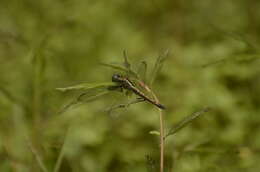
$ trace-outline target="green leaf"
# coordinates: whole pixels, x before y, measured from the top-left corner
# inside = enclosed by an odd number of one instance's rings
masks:
[[[123,52],[124,61],[124,65],[127,70],[128,68],[128,71],[131,71],[131,65],[128,59],[127,53],[125,49]]]
[[[148,66],[146,61],[141,61],[141,62],[138,67],[137,72],[139,77],[138,78],[142,80],[142,81],[146,83],[146,78],[147,80],[146,76],[147,78],[146,74],[147,76],[147,66]]]
[[[156,78],[162,67],[164,62],[168,56],[169,52],[168,50],[163,53],[164,54],[159,55],[156,61],[152,70],[151,77],[149,83],[149,84],[151,87],[153,83]]]
[[[170,130],[165,136],[164,139],[168,138],[167,137],[176,133],[186,126],[194,120],[203,114],[211,110],[209,109],[211,108],[206,107],[208,108],[205,108],[190,115],[186,117],[178,123],[171,129]]]
[[[117,85],[113,82],[104,82],[102,83],[84,83],[72,86],[61,88],[57,88],[55,89],[63,92],[75,90],[81,90],[86,91],[94,89],[102,88],[107,89],[108,87],[112,87]]]
[[[76,97],[75,99],[68,104],[63,107],[58,113],[59,114],[61,114],[78,105],[85,103],[91,102],[109,93],[109,91],[104,91],[93,95],[89,94],[87,93],[89,92],[85,92]]]
[[[253,54],[245,55],[247,54],[244,54],[240,55],[231,55],[231,56],[220,59],[217,60],[203,65],[201,66],[204,68],[215,65],[228,63],[229,62],[235,62],[239,63],[248,62],[254,62],[254,61],[259,59],[260,58],[260,54]]]
[[[152,135],[156,135],[160,136],[160,132],[155,130],[151,131],[148,133]]]
[[[101,65],[112,68],[112,69],[122,71],[120,72],[125,72],[125,74],[128,74],[136,78],[138,78],[138,75],[132,70],[129,71],[128,69],[118,64],[112,64],[104,63],[100,63]]]

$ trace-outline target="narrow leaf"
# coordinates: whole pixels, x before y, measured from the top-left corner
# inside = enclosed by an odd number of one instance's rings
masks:
[[[147,75],[146,77],[147,73],[147,66],[148,66],[146,61],[143,61],[139,64],[137,72],[138,74],[138,78],[144,82],[146,83],[147,77],[146,79]]]
[[[208,108],[205,108],[188,116],[186,117],[178,123],[171,129],[170,130],[164,137],[165,140],[167,137],[176,133],[186,126],[201,115],[205,113],[210,111],[210,108],[206,107]]]
[[[124,62],[124,64],[125,68],[129,70],[130,72],[131,70],[131,65],[128,59],[127,53],[125,49],[123,52]]]
[[[164,62],[168,56],[169,52],[168,50],[164,52],[164,54],[158,56],[157,60],[156,61],[152,70],[151,76],[149,84],[151,86],[156,78],[162,67]]]
[[[62,114],[75,107],[76,106],[81,105],[81,104],[93,101],[109,93],[109,91],[105,91],[95,94],[89,95],[88,92],[85,92],[81,94],[68,104],[64,106],[61,110],[59,110],[58,114]]]
[[[241,55],[234,55],[224,58],[202,65],[202,68],[204,68],[215,65],[228,63],[231,62],[236,62],[240,63],[247,62],[253,62],[254,60],[258,60],[260,58],[260,54],[255,54],[247,55],[243,54]]]
[[[130,75],[136,78],[139,76],[132,70],[129,70],[126,68],[118,64],[112,64],[104,63],[100,63],[101,65],[112,68],[112,69],[117,70],[122,72],[126,72],[125,73]]]
[[[116,84],[112,82],[105,82],[101,83],[85,83],[72,86],[68,87],[61,88],[57,88],[55,89],[63,92],[74,90],[82,90],[86,91],[92,89],[103,88],[107,88],[112,86],[116,86]]]

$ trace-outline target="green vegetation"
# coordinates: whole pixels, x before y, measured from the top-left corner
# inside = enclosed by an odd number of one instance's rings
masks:
[[[260,76],[260,57],[259,53],[260,33],[260,3],[256,0],[249,1],[237,0],[221,0],[217,1],[207,0],[186,1],[156,0],[144,1],[58,0],[1,0],[0,7],[0,172],[26,172],[30,171],[55,172],[123,172],[132,171],[136,172],[159,171],[160,155],[159,142],[159,116],[155,107],[145,102],[134,104],[130,102],[130,98],[119,92],[115,92],[96,97],[96,92],[89,93],[83,101],[77,101],[83,90],[95,86],[83,83],[98,83],[111,84],[111,77],[116,71],[103,64],[122,62],[124,49],[126,50],[131,68],[142,73],[140,66],[147,68],[148,78],[152,78],[153,90],[160,100],[167,108],[164,112],[165,134],[170,134],[165,141],[165,172],[200,172],[204,171],[237,172],[255,172],[260,170]],[[169,50],[168,58],[164,62],[163,68],[158,72],[160,68],[153,70],[153,65],[164,50]],[[110,111],[110,107],[118,107],[118,104],[127,104],[126,108],[116,108]],[[154,80],[149,74],[159,73]],[[210,111],[204,114],[208,109],[204,107],[210,107]],[[80,85],[76,91],[74,85]]]

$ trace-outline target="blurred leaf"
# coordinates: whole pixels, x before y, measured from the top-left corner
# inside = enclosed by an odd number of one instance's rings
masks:
[[[13,103],[17,103],[18,101],[12,96],[14,95],[11,95],[9,91],[8,91],[4,88],[0,86],[0,93],[9,101]]]
[[[148,133],[152,135],[156,135],[160,136],[160,132],[155,130],[151,131]]]
[[[6,89],[2,87],[1,86],[0,84],[0,96],[3,95],[3,97],[9,101],[9,102],[17,105],[23,108],[24,110],[29,111],[29,106],[24,102],[13,95],[12,94],[11,92],[10,92]]]
[[[47,167],[44,162],[42,157],[39,153],[35,148],[29,139],[27,137],[28,146],[34,157],[39,167],[42,172],[48,172]]]
[[[156,162],[150,155],[146,155],[146,162],[147,168],[147,172],[153,172],[157,171],[156,166]]]
[[[241,63],[246,62],[252,62],[256,60],[260,59],[260,54],[254,54],[250,55],[239,55],[235,56],[235,55],[220,59],[206,64],[202,65],[203,68],[210,67],[208,66],[216,65],[224,63],[233,62],[237,62]]]
[[[57,172],[59,172],[62,162],[64,158],[67,144],[70,130],[71,128],[71,126],[70,126],[66,128],[65,132],[65,136],[64,136],[62,145],[60,151],[58,155],[58,157],[55,163],[54,170],[52,171]]]
[[[242,51],[234,53],[231,55],[227,57],[219,59],[208,63],[201,66],[203,67],[207,67],[223,63],[232,62],[248,62],[253,61],[260,58],[259,50],[258,50],[256,46],[246,39],[244,35],[238,33],[232,32],[228,32],[219,28],[215,26],[212,27],[219,32],[223,33],[222,34],[235,40],[241,42],[246,46]]]
[[[245,35],[239,34],[241,33],[233,32],[226,31],[216,26],[212,25],[211,25],[214,29],[215,30],[218,32],[219,32],[225,36],[233,39],[237,41],[242,42],[246,45],[246,51],[249,52],[253,53],[257,53],[258,51],[257,47],[252,44],[248,39],[246,39]]]

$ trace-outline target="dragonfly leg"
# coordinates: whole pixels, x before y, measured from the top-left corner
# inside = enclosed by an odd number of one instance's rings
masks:
[[[120,92],[124,92],[122,91],[124,90],[122,86],[120,86]]]
[[[141,98],[137,98],[137,99],[127,102],[123,104],[121,104],[115,105],[111,107],[104,111],[108,111],[106,112],[110,113],[115,110],[117,109],[126,108],[127,108],[132,105],[135,104],[145,101],[145,99]]]
[[[136,98],[138,102],[139,101],[142,102],[140,101],[145,101],[145,99],[141,97]]]

